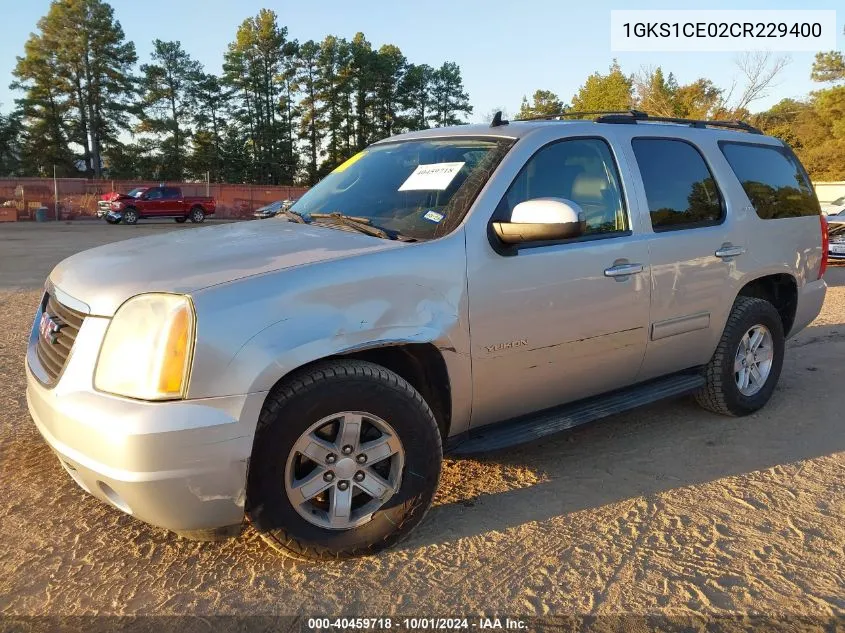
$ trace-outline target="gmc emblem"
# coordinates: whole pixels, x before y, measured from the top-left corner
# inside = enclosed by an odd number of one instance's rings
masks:
[[[42,313],[40,321],[39,328],[40,336],[47,342],[51,344],[56,344],[59,331],[64,325],[58,317],[51,316],[46,311]]]

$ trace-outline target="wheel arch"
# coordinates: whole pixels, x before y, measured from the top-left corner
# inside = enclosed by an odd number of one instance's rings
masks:
[[[762,275],[746,281],[739,291],[738,296],[759,298],[767,301],[773,305],[780,315],[783,326],[784,336],[788,335],[794,323],[797,309],[798,297],[798,286],[796,278],[788,273],[775,273]]]
[[[286,380],[299,373],[306,372],[314,365],[333,360],[360,360],[372,362],[396,373],[415,388],[432,409],[443,439],[449,436],[452,419],[452,383],[446,361],[440,349],[432,342],[406,341],[376,344],[366,347],[350,349],[313,359],[287,371],[276,380],[270,389],[271,392]]]

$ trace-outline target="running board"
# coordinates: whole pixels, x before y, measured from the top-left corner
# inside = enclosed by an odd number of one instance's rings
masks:
[[[593,397],[577,402],[526,416],[480,428],[447,450],[449,454],[458,456],[499,450],[530,442],[580,425],[669,398],[688,394],[697,390],[705,384],[704,377],[698,374],[678,374],[651,381],[606,394]]]

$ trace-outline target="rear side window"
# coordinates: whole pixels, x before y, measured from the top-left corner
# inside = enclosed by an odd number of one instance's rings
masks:
[[[763,219],[773,219],[820,215],[820,207],[805,172],[793,154],[784,147],[733,142],[720,142],[720,148],[738,179],[759,217]]]
[[[699,151],[692,145],[682,140],[647,138],[634,138],[631,143],[643,181],[653,229],[657,231],[692,228],[717,224],[723,219],[723,204],[713,176]]]

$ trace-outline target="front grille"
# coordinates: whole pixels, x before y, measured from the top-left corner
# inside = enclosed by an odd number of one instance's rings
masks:
[[[60,327],[53,344],[39,329],[39,334],[36,347],[36,354],[43,368],[49,379],[49,384],[54,384],[65,367],[69,355],[86,315],[62,304],[48,293],[44,310]]]
[[[111,202],[102,200],[98,202],[98,208],[102,210],[110,210],[111,206]]]

